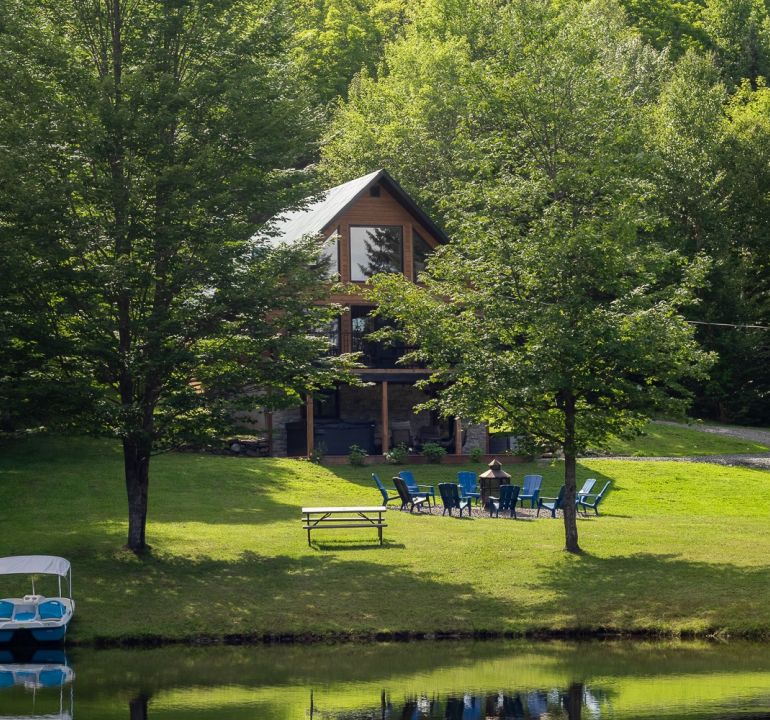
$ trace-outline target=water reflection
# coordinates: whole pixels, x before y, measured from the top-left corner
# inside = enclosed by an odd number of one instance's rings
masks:
[[[62,654],[12,656],[0,650],[0,718],[42,718],[68,720],[89,718],[131,720],[256,720],[322,719],[327,720],[478,720],[489,718],[524,720],[630,718],[770,718],[770,647],[743,643],[720,646],[705,644],[551,643],[428,643],[355,646],[283,647],[170,647],[152,650],[74,650],[69,660]]]
[[[337,720],[420,720],[424,719],[463,720],[499,719],[504,720],[533,720],[543,718],[566,718],[570,720],[581,720],[584,707],[589,711],[587,717],[600,717],[600,700],[594,693],[579,683],[573,683],[565,690],[554,689],[525,692],[501,692],[477,695],[465,694],[436,698],[419,697],[407,699],[401,703],[396,703],[383,691],[379,710],[340,712],[326,712],[316,708],[312,692],[308,716],[312,718],[333,718]]]
[[[19,720],[23,718],[53,720],[71,720],[73,716],[74,698],[74,671],[69,667],[64,651],[54,650],[24,648],[15,652],[8,650],[0,650],[0,708],[4,715],[10,709],[14,710],[13,719]]]

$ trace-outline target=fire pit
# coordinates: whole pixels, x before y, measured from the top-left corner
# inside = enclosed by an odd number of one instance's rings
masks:
[[[510,480],[511,476],[503,470],[501,464],[497,459],[493,459],[488,466],[490,468],[479,476],[480,492],[482,505],[486,506],[490,495],[497,494],[501,485],[510,484]]]

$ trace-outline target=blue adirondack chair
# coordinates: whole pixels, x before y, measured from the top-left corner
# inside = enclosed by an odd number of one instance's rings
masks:
[[[387,494],[390,492],[396,492],[395,488],[386,488],[376,473],[371,473],[372,477],[383,498],[383,505],[387,506],[390,501],[400,501],[398,494],[392,495]]]
[[[475,472],[471,471],[459,471],[457,474],[460,493],[462,498],[475,499],[477,505],[481,495],[477,482],[477,476]]]
[[[557,497],[542,497],[538,499],[537,514],[538,517],[541,509],[546,509],[550,511],[552,518],[556,518],[556,511],[562,509],[566,490],[566,486],[562,484]]]
[[[541,475],[525,475],[523,485],[518,498],[521,503],[522,507],[524,507],[524,501],[529,500],[531,504],[531,508],[535,508],[537,503],[543,478]]]
[[[422,495],[428,497],[428,502],[430,506],[430,498],[433,498],[433,503],[435,506],[435,487],[431,485],[418,485],[415,480],[412,471],[408,470],[403,470],[399,472],[399,476],[405,481],[411,493],[415,495]]]
[[[519,495],[520,489],[518,485],[507,484],[500,487],[499,498],[490,496],[488,507],[491,516],[499,517],[500,510],[509,510],[512,517],[516,518],[516,507]]]
[[[578,500],[577,505],[577,509],[582,509],[584,514],[587,514],[587,508],[592,508],[597,516],[599,515],[598,510],[598,506],[602,500],[612,481],[608,481],[599,493],[586,495],[583,499]]]
[[[584,483],[580,490],[577,491],[576,496],[576,503],[579,503],[582,499],[591,494],[591,492],[597,480],[593,478],[588,478]]]
[[[458,486],[452,483],[439,483],[439,489],[443,507],[442,516],[448,511],[451,517],[452,509],[458,509],[461,517],[464,509],[466,509],[470,517],[471,503],[471,498],[461,498]]]
[[[423,503],[427,503],[430,510],[430,504],[426,495],[418,495],[411,493],[405,481],[400,476],[395,476],[393,480],[401,502],[401,510],[408,506],[411,514],[416,507],[420,510]]]

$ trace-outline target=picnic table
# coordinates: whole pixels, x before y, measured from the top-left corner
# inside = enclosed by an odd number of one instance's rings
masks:
[[[342,506],[338,507],[302,507],[303,527],[307,532],[309,546],[311,541],[311,532],[318,529],[341,528],[377,528],[380,546],[383,542],[382,529],[388,525],[384,521],[383,515],[388,509],[384,506]]]

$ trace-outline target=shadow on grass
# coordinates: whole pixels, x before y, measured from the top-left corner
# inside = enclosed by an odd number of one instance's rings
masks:
[[[562,615],[565,625],[576,628],[664,628],[666,624],[715,629],[727,628],[766,632],[770,624],[770,610],[764,600],[770,592],[770,574],[767,566],[751,567],[683,560],[678,555],[641,553],[633,555],[602,558],[585,553],[551,570],[543,584],[552,594],[550,599],[533,607],[531,614],[545,618]]]
[[[404,549],[406,546],[402,543],[390,541],[386,538],[383,539],[383,543],[381,546],[376,538],[370,543],[358,541],[347,541],[343,540],[323,541],[313,540],[310,546],[314,549],[325,551],[339,551],[362,550],[383,551],[397,549]]]
[[[95,576],[120,577],[110,593],[82,578],[78,593],[79,617],[74,636],[80,640],[77,625],[83,624],[83,636],[139,637],[146,636],[179,637],[238,634],[246,636],[276,633],[293,633],[319,635],[331,633],[395,631],[468,631],[476,627],[489,627],[495,618],[503,617],[512,610],[509,604],[478,592],[472,578],[436,581],[427,567],[416,570],[384,564],[379,560],[346,560],[335,554],[314,553],[300,557],[266,557],[247,551],[235,562],[181,558],[145,558],[140,562],[127,561],[116,569],[114,560],[95,563],[89,569]],[[405,615],[397,609],[406,604],[421,611]],[[375,546],[371,549],[382,553],[392,548]],[[140,615],[135,614],[138,602],[142,609]]]

